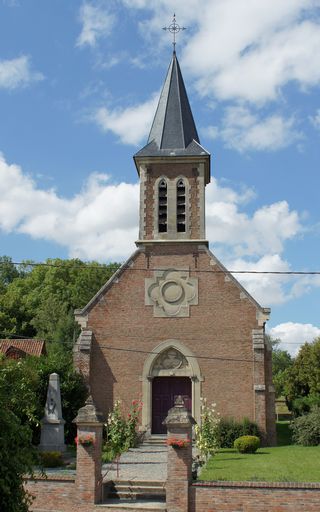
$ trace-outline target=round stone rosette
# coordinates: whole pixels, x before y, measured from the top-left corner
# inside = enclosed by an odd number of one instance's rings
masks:
[[[157,278],[155,283],[149,288],[149,295],[152,301],[158,305],[158,307],[162,308],[167,316],[178,316],[182,309],[188,308],[190,302],[192,302],[196,295],[196,290],[194,284],[185,273],[177,271],[166,271],[163,276]]]

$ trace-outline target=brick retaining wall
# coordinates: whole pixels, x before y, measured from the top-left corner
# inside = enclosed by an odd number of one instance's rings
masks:
[[[316,512],[320,511],[320,483],[295,483],[243,482],[199,482],[191,485],[189,496],[189,512]],[[67,476],[50,476],[46,479],[39,477],[34,480],[26,479],[26,488],[35,498],[31,510],[35,512],[97,512],[101,509],[101,505],[79,505],[75,488],[74,478]],[[108,512],[115,512],[117,511],[108,508]]]
[[[56,511],[76,512],[79,509],[76,503],[76,499],[75,478],[68,476],[59,476],[51,475],[46,478],[45,477],[37,476],[33,479],[25,479],[25,486],[29,493],[33,496],[34,500],[31,506],[31,510]]]
[[[319,512],[320,508],[320,483],[290,483],[250,482],[199,482],[191,485],[189,496],[189,512],[298,512]]]
[[[97,504],[80,504],[74,478],[59,476],[55,477],[50,475],[47,479],[40,477],[33,479],[25,479],[25,487],[34,498],[29,512],[100,512],[104,508]],[[107,512],[119,512],[119,508],[108,508]],[[132,512],[132,508],[121,508],[121,512]]]

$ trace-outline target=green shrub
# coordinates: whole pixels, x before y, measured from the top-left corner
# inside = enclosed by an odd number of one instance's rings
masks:
[[[49,451],[45,452],[41,452],[40,455],[40,459],[43,466],[44,467],[51,468],[63,466],[62,454],[58,451]]]
[[[260,439],[256,436],[251,436],[247,435],[249,436],[242,436],[235,440],[234,443],[234,447],[238,452],[243,453],[255,453],[256,451],[260,446]]]
[[[137,428],[140,413],[142,406],[142,402],[137,399],[132,401],[129,412],[126,418],[122,415],[120,399],[115,402],[113,410],[109,412],[106,426],[106,440],[103,445],[102,450],[102,458],[103,462],[107,462],[113,460],[122,453],[128,450],[128,449],[136,446],[139,438]]]
[[[305,415],[299,417],[292,421],[290,427],[293,433],[292,438],[295,443],[306,446],[316,446],[320,444],[320,408],[316,407],[309,413]]]
[[[242,421],[238,421],[233,418],[221,418],[220,422],[217,428],[217,434],[219,446],[222,448],[232,448],[236,439],[242,436],[250,435],[259,437],[260,435],[259,429],[256,423],[252,422],[248,418],[244,418]]]

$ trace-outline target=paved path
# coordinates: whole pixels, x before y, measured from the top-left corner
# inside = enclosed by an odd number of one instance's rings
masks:
[[[165,481],[167,476],[167,446],[151,445],[142,445],[137,448],[130,449],[129,451],[121,455],[119,465],[119,479],[124,480]],[[102,472],[105,480],[112,480],[117,479],[116,463],[111,464],[109,463],[103,465]]]

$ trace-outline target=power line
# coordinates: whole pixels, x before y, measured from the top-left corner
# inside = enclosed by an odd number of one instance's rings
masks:
[[[143,272],[164,270],[163,268],[151,267],[147,267],[141,268],[128,265],[110,265],[102,266],[86,264],[78,265],[69,265],[40,262],[28,262],[24,261],[18,262],[4,262],[0,261],[0,266],[5,266],[9,264],[16,266],[33,267],[38,267],[40,266],[56,268],[63,268],[67,270],[75,268],[83,270],[87,269],[104,270],[102,271],[111,270],[117,270],[121,268],[122,270],[139,271]],[[269,275],[320,275],[320,271],[271,271],[249,270],[220,270],[212,269],[208,270],[204,269],[195,268],[190,270],[190,272],[197,273],[220,273],[224,274],[228,273],[235,274],[246,274]],[[172,268],[172,271],[185,271],[185,268]],[[169,266],[168,270],[170,270]]]
[[[150,340],[156,340],[155,336],[131,335],[124,335],[114,334],[114,336],[114,338],[127,340],[127,339]],[[24,335],[20,335],[13,333],[8,334],[1,332],[0,333],[1,336],[6,336],[6,339],[29,339],[40,340],[39,336],[35,337]],[[137,349],[124,349],[115,347],[111,347],[108,345],[103,345],[99,344],[99,347],[105,348],[109,348],[113,350],[122,350],[135,351],[145,353],[150,353],[154,354],[155,352],[144,351]],[[281,340],[278,344],[282,343],[288,345],[301,345],[308,342],[305,341],[301,342],[286,342]],[[182,336],[183,340],[190,342],[199,342],[199,338],[191,338],[186,336]],[[201,336],[201,340],[208,339],[206,340],[210,340],[213,338],[210,336]],[[59,341],[58,344],[63,344],[70,345],[72,342],[63,341]],[[194,357],[201,358],[202,356],[187,356],[190,357]],[[10,338],[7,336],[14,336],[14,338]],[[235,340],[232,340],[233,345]],[[113,337],[111,334],[110,338]],[[205,358],[207,356],[203,356]]]

